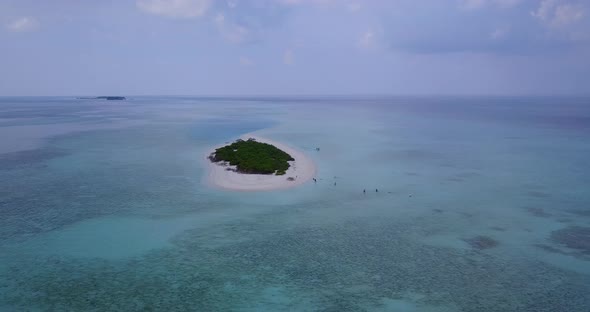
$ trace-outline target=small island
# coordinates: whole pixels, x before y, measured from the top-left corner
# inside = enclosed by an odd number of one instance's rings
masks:
[[[206,184],[214,187],[232,191],[269,191],[296,187],[312,180],[316,175],[316,168],[314,162],[303,152],[281,142],[275,141],[253,134],[245,134],[239,140],[214,147],[204,155],[203,160],[207,162],[209,173],[203,178]]]
[[[239,139],[231,144],[217,149],[208,157],[212,162],[217,163],[228,164],[235,167],[233,170],[239,173],[252,174],[285,175],[290,166],[289,161],[294,161],[293,157],[287,153],[271,144],[259,142],[252,138],[245,140]]]

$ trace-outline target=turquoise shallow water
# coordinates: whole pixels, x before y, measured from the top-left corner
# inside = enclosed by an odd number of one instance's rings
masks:
[[[0,311],[407,311],[588,311],[590,306],[590,148],[590,98],[404,97],[380,98],[242,98],[139,97],[121,103],[54,97],[0,99]],[[307,152],[318,164],[318,181],[294,189],[260,193],[227,192],[205,186],[203,157],[211,147],[250,132],[281,141]]]

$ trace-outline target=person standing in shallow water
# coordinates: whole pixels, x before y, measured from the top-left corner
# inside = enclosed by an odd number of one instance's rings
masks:
[[[378,192],[378,189],[377,189],[374,191]]]

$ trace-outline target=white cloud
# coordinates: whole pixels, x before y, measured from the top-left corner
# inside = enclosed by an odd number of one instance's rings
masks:
[[[496,5],[502,8],[508,8],[513,7],[521,3],[524,0],[496,0],[494,1]]]
[[[313,4],[324,4],[333,2],[333,0],[278,0],[279,3],[290,5],[294,5]]]
[[[471,9],[477,9],[483,7],[486,3],[488,1],[484,0],[463,0],[460,5],[462,8]]]
[[[582,8],[572,5],[563,5],[557,7],[555,11],[555,15],[553,21],[554,25],[564,25],[569,24],[575,22],[579,20],[584,16],[584,12]]]
[[[143,11],[152,14],[165,16],[175,18],[192,18],[199,17],[205,14],[210,6],[212,0],[136,0],[136,6]]]
[[[351,12],[357,12],[361,10],[362,8],[361,4],[359,3],[350,3],[345,7]]]
[[[265,24],[274,24],[279,23],[286,6],[300,4],[302,0],[259,0],[255,1],[223,0],[136,0],[136,5],[139,10],[151,14],[173,18],[195,18],[202,17],[214,24],[222,37],[227,41],[234,44],[241,44],[254,42],[259,39],[270,26]],[[308,0],[313,2],[334,1],[332,0]],[[276,7],[278,2],[282,7]]]
[[[364,1],[352,0],[354,2],[346,3],[341,0],[269,0],[275,2],[281,5],[292,6],[311,6],[329,8],[337,7],[340,8],[345,8],[353,12],[358,11],[361,7],[361,3]]]
[[[359,46],[363,48],[369,48],[373,46],[374,45],[375,37],[375,33],[371,30],[369,30],[364,33],[363,33],[358,42]]]
[[[242,55],[239,59],[240,64],[243,66],[252,66],[254,63],[250,58],[243,56]]]
[[[16,19],[11,22],[7,25],[7,29],[14,32],[24,32],[33,31],[37,29],[39,25],[39,24],[34,18],[30,17],[22,17],[17,19]]]
[[[460,0],[460,7],[464,9],[479,9],[483,8],[487,6],[493,6],[501,8],[510,8],[515,6],[524,0]]]
[[[557,5],[558,1],[556,0],[542,0],[537,10],[531,12],[531,15],[542,20],[546,20],[549,19],[555,6]]]
[[[214,20],[216,24],[219,31],[226,40],[232,43],[237,44],[242,43],[246,41],[250,35],[250,31],[246,27],[232,23],[227,21],[225,17],[222,13],[218,13]]]
[[[571,24],[583,18],[585,13],[584,8],[580,5],[565,3],[559,0],[543,0],[535,11],[531,12],[532,16],[537,18],[552,27],[559,27]]]
[[[225,16],[222,14],[220,13],[216,15],[215,19],[214,19],[216,24],[221,25],[223,25],[225,22]]]
[[[300,0],[279,0],[280,3],[288,5],[298,5],[302,3],[302,1]]]
[[[509,33],[510,29],[511,28],[506,26],[504,27],[499,27],[495,29],[490,34],[490,38],[494,40],[499,40],[503,38]]]
[[[287,65],[294,65],[295,60],[294,59],[294,55],[292,50],[288,49],[284,51],[283,56],[283,63]]]

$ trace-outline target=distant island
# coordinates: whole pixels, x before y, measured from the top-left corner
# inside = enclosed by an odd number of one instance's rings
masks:
[[[258,142],[253,137],[246,140],[239,139],[232,144],[216,149],[208,158],[215,163],[223,162],[235,167],[235,171],[239,173],[253,174],[284,175],[291,165],[287,161],[295,161],[292,156],[271,144]]]
[[[78,99],[95,99],[112,100],[126,100],[126,98],[122,96],[100,96],[96,97],[78,97]]]

